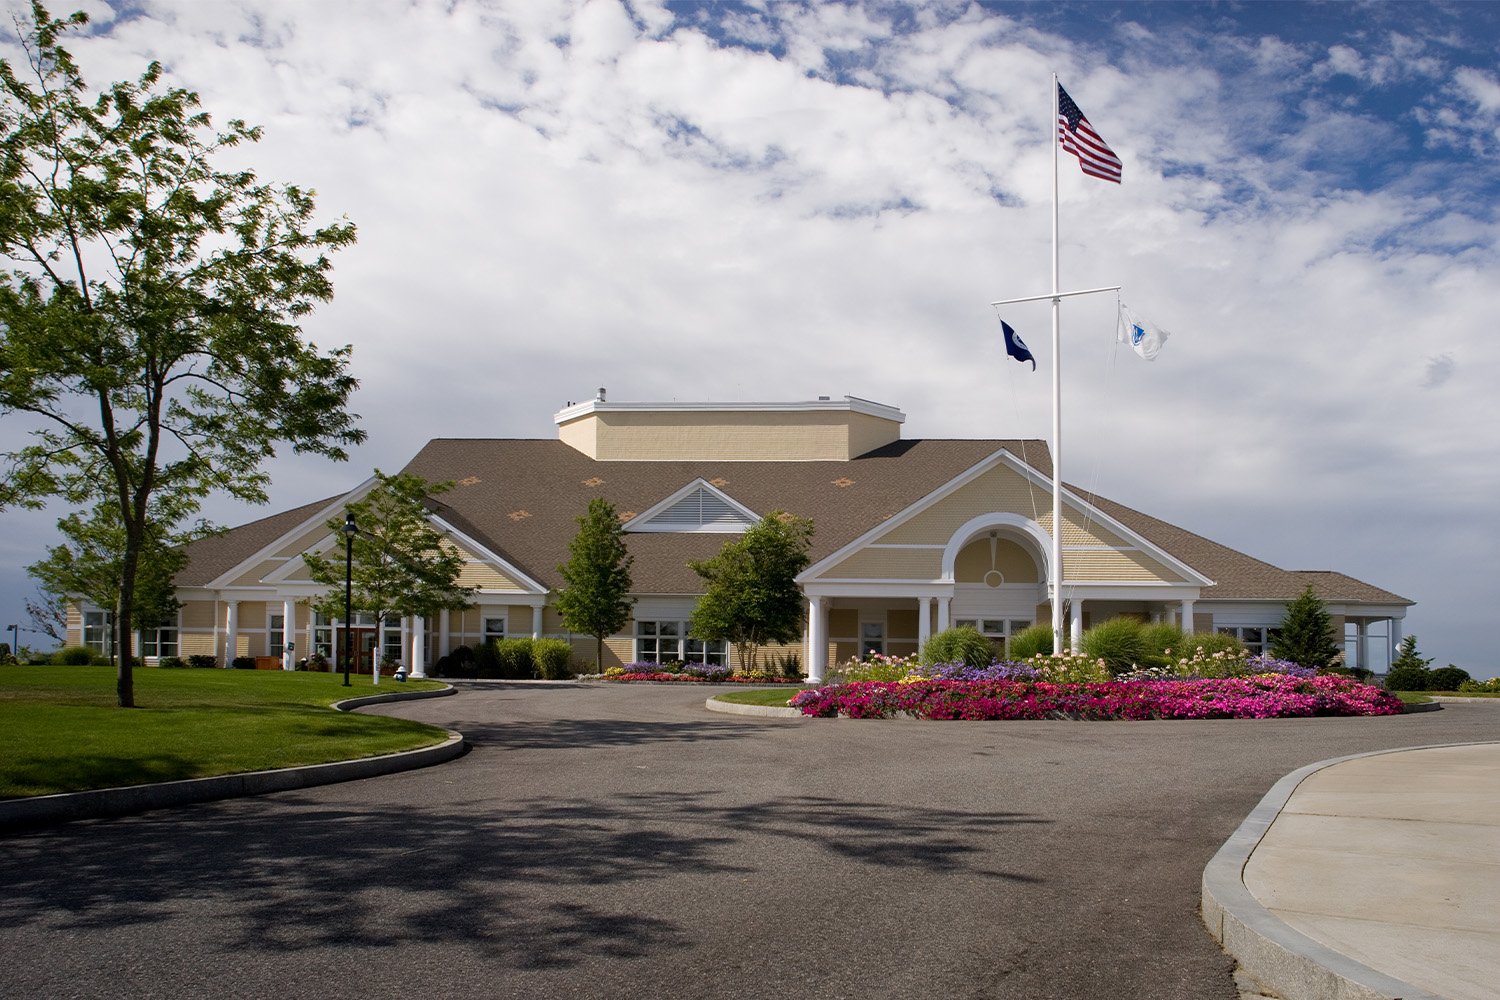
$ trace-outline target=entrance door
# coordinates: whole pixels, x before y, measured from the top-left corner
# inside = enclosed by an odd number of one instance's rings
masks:
[[[352,647],[351,671],[355,673],[370,673],[374,666],[378,641],[378,630],[373,628],[353,628],[339,634],[338,639],[340,646],[336,653],[337,657],[343,657],[347,648]],[[344,643],[349,643],[351,647],[345,647]]]

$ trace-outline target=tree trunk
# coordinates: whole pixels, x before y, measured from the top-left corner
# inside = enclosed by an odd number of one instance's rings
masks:
[[[118,639],[116,649],[118,655],[117,668],[117,706],[124,708],[135,708],[133,693],[133,659],[131,647],[133,600],[143,534],[143,530],[127,516],[126,531],[126,547],[121,569],[119,597],[115,616]]]

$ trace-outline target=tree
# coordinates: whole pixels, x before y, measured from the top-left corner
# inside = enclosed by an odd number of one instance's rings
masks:
[[[602,643],[605,636],[618,632],[629,621],[634,601],[627,597],[632,587],[630,569],[633,559],[626,550],[623,526],[612,504],[597,496],[590,503],[586,515],[574,518],[580,528],[569,545],[570,561],[557,567],[567,586],[554,594],[553,600],[567,629],[596,637],[596,662],[602,670]]]
[[[373,615],[378,622],[409,615],[429,617],[442,610],[459,610],[469,606],[474,590],[457,584],[465,559],[430,519],[429,498],[450,490],[452,482],[430,483],[420,476],[404,473],[388,476],[375,469],[376,484],[362,499],[345,503],[345,511],[354,515],[358,530],[350,547],[352,613]],[[302,556],[314,581],[332,588],[311,607],[330,618],[345,619],[345,573],[343,545],[330,550],[336,559],[314,552]],[[344,537],[345,519],[332,519],[326,523],[337,539]]]
[[[39,590],[36,600],[27,598],[25,605],[28,616],[32,624],[32,632],[49,636],[60,645],[66,643],[67,616],[66,611],[66,595],[44,589]]]
[[[719,553],[711,559],[688,564],[707,584],[690,618],[689,631],[696,638],[713,641],[726,641],[733,644],[741,670],[754,669],[761,645],[793,642],[801,637],[805,621],[804,601],[795,577],[811,562],[808,555],[814,528],[812,520],[779,510],[770,513],[736,540],[726,542]]]
[[[1295,662],[1305,667],[1323,668],[1330,665],[1342,650],[1334,638],[1332,620],[1324,602],[1316,596],[1310,583],[1300,595],[1288,604],[1283,622],[1273,633],[1271,653],[1274,657]]]
[[[1398,649],[1398,656],[1390,663],[1390,669],[1414,668],[1422,670],[1426,670],[1434,658],[1421,658],[1416,648],[1417,639],[1416,634],[1411,634],[1402,639]]]
[[[49,547],[47,558],[29,567],[27,572],[40,582],[43,592],[59,603],[62,595],[83,597],[100,608],[116,608],[113,649],[119,653],[122,661],[129,655],[131,631],[121,629],[117,604],[122,588],[126,534],[118,506],[111,499],[99,502],[88,519],[76,512],[60,520],[57,525],[67,541],[61,545]],[[146,523],[145,539],[138,556],[129,619],[132,628],[155,629],[167,623],[180,608],[173,580],[187,560],[184,552],[173,545],[188,538],[166,536],[159,519],[154,518]]]
[[[0,274],[0,415],[25,414],[34,424],[32,445],[7,455],[0,505],[40,506],[57,495],[80,507],[105,498],[118,507],[124,531],[116,609],[117,628],[129,635],[154,496],[170,493],[181,513],[218,488],[248,502],[265,503],[267,478],[260,468],[279,442],[338,460],[364,436],[344,406],[357,381],[347,373],[349,347],[324,353],[302,338],[298,320],[332,296],[329,253],[352,243],[356,233],[347,220],[313,229],[313,193],[259,183],[251,170],[219,171],[210,162],[220,151],[260,139],[260,131],[236,119],[218,132],[192,92],[162,86],[160,64],[152,63],[136,83],[115,83],[93,98],[59,37],[88,21],[81,12],[59,21],[33,1],[25,77],[0,60],[0,252],[12,266]],[[118,704],[134,705],[131,658],[119,660]]]

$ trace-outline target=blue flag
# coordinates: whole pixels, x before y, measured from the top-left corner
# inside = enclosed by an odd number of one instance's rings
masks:
[[[1033,356],[1023,341],[1003,319],[1001,320],[1007,354],[1020,362],[1031,362],[1034,372],[1036,368],[1036,363]]]

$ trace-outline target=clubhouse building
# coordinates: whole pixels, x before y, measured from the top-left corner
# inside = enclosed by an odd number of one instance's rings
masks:
[[[1051,467],[1046,442],[1035,440],[902,439],[900,410],[854,397],[773,403],[608,402],[602,389],[597,398],[558,411],[556,439],[439,438],[428,443],[402,471],[456,485],[430,502],[430,517],[467,561],[460,582],[477,590],[471,608],[430,618],[348,622],[361,670],[394,660],[419,676],[455,647],[511,636],[574,638],[578,662],[593,660],[594,640],[567,633],[551,599],[578,523],[593,497],[606,497],[621,515],[633,560],[634,617],[625,630],[607,639],[602,668],[639,660],[732,662],[732,651],[686,633],[701,581],[686,564],[714,555],[724,543],[776,508],[814,519],[811,564],[798,578],[808,606],[805,636],[796,651],[811,678],[860,653],[912,654],[929,635],[969,623],[998,642],[1035,622],[1051,621],[1049,580],[1060,579],[1070,636],[1117,615],[1176,622],[1197,631],[1230,631],[1259,652],[1291,601],[1310,583],[1349,641],[1348,665],[1366,665],[1372,642],[1388,647],[1374,662],[1389,662],[1410,600],[1337,572],[1281,569],[1115,502],[1064,485],[1060,568],[1051,564]],[[374,484],[372,479],[343,494],[267,517],[189,545],[190,563],[176,576],[182,608],[174,626],[138,634],[137,649],[145,656],[257,657],[260,666],[291,668],[300,658],[341,648],[346,624],[311,612],[308,601],[326,590],[308,577],[304,551],[342,555],[343,539],[327,525]],[[85,605],[71,610],[69,641],[102,647],[108,632],[105,612]]]

